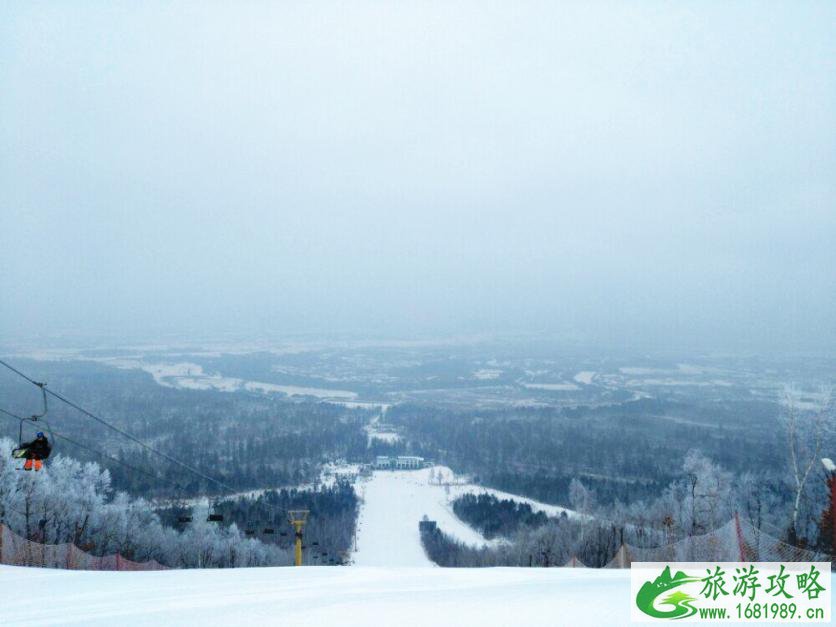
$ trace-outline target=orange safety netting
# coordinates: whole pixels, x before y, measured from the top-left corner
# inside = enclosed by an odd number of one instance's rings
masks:
[[[31,541],[19,536],[3,525],[0,525],[0,564],[81,570],[130,571],[147,571],[166,570],[166,567],[153,560],[141,563],[132,561],[117,554],[102,556],[95,556],[83,551],[71,543],[48,545]]]
[[[626,544],[621,546],[612,560],[603,568],[629,568],[632,562],[687,562],[691,561],[746,562],[823,562],[832,561],[832,556],[826,553],[792,546],[756,527],[744,519],[735,517],[723,526],[706,534],[688,537],[674,543],[657,547],[639,547]]]

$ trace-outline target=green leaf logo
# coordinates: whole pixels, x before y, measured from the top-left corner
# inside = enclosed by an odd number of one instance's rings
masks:
[[[636,597],[636,605],[643,612],[651,617],[658,618],[678,619],[687,617],[695,614],[697,610],[690,604],[695,598],[680,590],[674,589],[687,583],[701,581],[699,577],[690,576],[680,571],[671,576],[670,567],[666,566],[660,575],[653,581],[644,583]],[[675,590],[671,594],[658,603],[663,606],[671,606],[672,609],[663,611],[655,607],[655,603],[658,598],[671,590]]]

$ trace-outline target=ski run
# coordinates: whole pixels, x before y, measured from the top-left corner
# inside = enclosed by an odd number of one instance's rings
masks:
[[[72,625],[120,627],[171,625],[296,625],[354,627],[400,626],[466,627],[622,625],[629,624],[630,608],[629,571],[575,568],[438,568],[428,560],[421,545],[417,523],[425,514],[446,533],[476,546],[487,541],[453,514],[450,503],[458,493],[488,491],[455,477],[449,469],[436,467],[414,471],[375,471],[371,477],[359,477],[356,486],[362,501],[356,543],[350,567],[311,567],[173,570],[156,572],[91,572],[0,566],[0,626]],[[564,510],[490,489],[498,497],[521,499],[554,516]],[[46,593],[48,600],[32,600]]]

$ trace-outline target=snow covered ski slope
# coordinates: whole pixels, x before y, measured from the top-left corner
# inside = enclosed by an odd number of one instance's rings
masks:
[[[479,569],[322,567],[124,572],[67,571],[1,566],[0,571],[0,625],[35,627],[52,625],[98,627],[256,625],[260,627],[279,625],[330,627],[468,627],[620,625],[629,623],[629,572],[578,569]]]
[[[485,539],[453,515],[447,499],[469,487],[437,485],[439,468],[418,471],[378,472],[356,486],[364,499],[353,567],[262,568],[144,572],[68,571],[0,566],[0,626],[88,626],[92,627],[187,626],[285,625],[327,627],[503,627],[510,626],[541,627],[630,625],[629,570],[550,568],[497,568],[451,569],[434,567],[422,552],[417,523],[424,514],[436,521],[442,530],[466,542],[481,544]]]
[[[478,532],[462,521],[453,513],[451,503],[456,497],[466,493],[488,493],[500,498],[508,498],[531,505],[535,511],[543,511],[553,517],[565,512],[572,517],[578,514],[558,506],[544,504],[530,499],[468,483],[459,478],[447,467],[435,466],[427,469],[404,471],[375,471],[371,478],[359,480],[354,487],[363,500],[358,523],[357,551],[353,556],[353,563],[362,566],[432,566],[422,548],[418,531],[418,523],[424,515],[436,522],[441,530],[463,542],[473,545],[493,544]]]
[[[353,556],[353,563],[360,566],[432,566],[432,562],[425,555],[419,536],[418,523],[424,515],[437,522],[439,527],[445,532],[464,542],[476,545],[486,544],[486,540],[476,531],[456,517],[447,501],[444,486],[429,484],[430,469],[408,471],[376,471],[371,478],[359,481],[355,487],[363,501],[358,522],[357,549]]]

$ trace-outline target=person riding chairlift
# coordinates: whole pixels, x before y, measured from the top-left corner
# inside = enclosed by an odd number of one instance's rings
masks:
[[[13,451],[13,457],[20,459],[25,457],[26,461],[23,467],[24,471],[29,471],[33,470],[40,471],[43,465],[42,461],[48,458],[51,452],[51,445],[43,432],[37,432],[35,440],[23,444]]]

